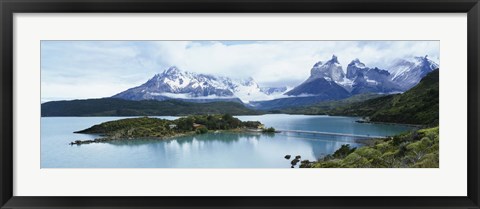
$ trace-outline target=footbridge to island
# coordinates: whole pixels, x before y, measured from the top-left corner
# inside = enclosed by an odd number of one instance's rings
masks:
[[[343,133],[325,132],[316,131],[298,130],[290,130],[278,129],[277,132],[284,133],[302,134],[315,135],[322,135],[341,136],[353,137],[362,138],[387,138],[387,136],[379,136],[369,135],[353,134]]]

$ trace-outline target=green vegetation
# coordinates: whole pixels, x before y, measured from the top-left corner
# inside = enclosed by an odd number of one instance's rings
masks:
[[[322,114],[336,115],[359,116],[365,117],[366,121],[399,123],[412,124],[420,124],[430,128],[422,129],[384,139],[377,139],[373,140],[372,144],[357,148],[353,148],[346,144],[339,148],[336,152],[321,159],[315,162],[302,161],[300,167],[305,168],[439,168],[439,129],[438,125],[439,111],[439,71],[438,69],[425,76],[416,86],[402,94],[390,95],[374,98],[363,101],[346,104],[342,106],[329,106],[322,109]],[[303,108],[307,113],[316,107]]]
[[[256,115],[262,113],[260,112],[246,108],[243,104],[235,102],[221,102],[197,103],[174,100],[161,101],[151,100],[134,101],[112,98],[102,98],[100,99],[72,100],[73,101],[54,101],[45,103],[41,105],[41,113],[42,117],[62,116],[177,116],[203,114],[224,114],[226,113],[236,115]]]
[[[302,161],[300,167],[303,168],[439,168],[439,126],[432,128],[422,129],[399,135],[386,139],[376,139],[373,145],[356,148],[352,148],[348,145],[344,145],[333,154],[327,156],[316,162]]]
[[[359,116],[368,118],[368,121],[375,122],[404,123],[402,124],[418,124],[432,126],[438,125],[439,111],[439,69],[433,71],[423,78],[416,86],[401,94],[389,95],[373,98],[363,101],[359,101],[353,102],[355,98],[348,100],[342,100],[335,102],[320,103],[313,106],[284,110],[285,113],[321,114],[349,116]]]
[[[275,133],[276,129],[275,131],[275,128],[272,127],[268,128],[262,129],[262,132],[267,133]]]
[[[244,129],[257,129],[263,126],[259,121],[248,121],[244,122],[228,114],[222,115],[194,115],[173,120],[169,120],[145,117],[135,118],[130,118],[113,121],[105,122],[80,131],[74,132],[76,133],[101,134],[103,138],[96,139],[96,141],[89,140],[72,142],[72,144],[80,144],[96,142],[101,142],[111,140],[125,139],[142,138],[165,138],[189,134],[202,134],[206,133],[210,130],[221,130]]]
[[[103,136],[114,139],[134,137],[161,137],[172,136],[180,132],[186,132],[181,129],[172,128],[168,125],[176,125],[173,121],[163,119],[144,117],[140,118],[130,118],[113,121],[105,122],[80,131],[74,132],[77,133],[100,134]]]
[[[208,133],[208,129],[205,127],[199,127],[201,128],[197,128],[196,132],[195,130],[196,134],[203,134]]]
[[[329,111],[329,115],[334,115],[355,116],[364,116],[369,117],[373,115],[377,111],[384,108],[385,105],[391,102],[396,95],[387,95],[385,96],[384,96],[368,100],[361,102],[355,103],[340,107],[338,107]]]
[[[316,103],[318,104],[296,107],[288,108],[280,110],[270,112],[274,113],[298,114],[313,115],[325,115],[330,114],[331,111],[337,108],[364,101],[376,98],[383,96],[378,94],[372,93],[366,93],[364,94],[359,94],[345,99],[333,101],[327,101]]]
[[[347,156],[356,150],[356,148],[351,148],[349,144],[344,144],[339,149],[335,151],[331,157],[336,158],[343,158]]]
[[[394,95],[390,95],[354,104],[331,111],[332,115],[344,115],[367,116],[369,117],[370,121],[379,122],[386,122],[412,124],[418,124],[434,126],[438,125],[439,111],[439,70],[437,69],[426,76],[414,87],[402,94]]]

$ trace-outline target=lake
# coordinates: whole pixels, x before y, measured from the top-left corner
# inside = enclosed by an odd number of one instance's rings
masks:
[[[96,139],[97,135],[72,133],[103,122],[121,119],[127,117],[41,117],[41,168],[48,168],[290,168],[290,160],[285,160],[284,155],[300,155],[302,160],[314,161],[326,155],[331,154],[345,143],[353,147],[363,146],[360,138],[348,136],[318,135],[290,133],[265,134],[257,133],[218,133],[210,132],[206,134],[182,137],[166,140],[129,140],[79,145],[69,145],[71,141],[79,140]],[[269,115],[247,116],[235,116],[244,121],[249,120],[260,121],[268,127],[285,130],[300,130],[378,136],[388,136],[411,130],[411,126],[379,124],[355,123],[359,118],[349,117],[271,114]],[[174,119],[178,117],[161,116],[157,118]]]

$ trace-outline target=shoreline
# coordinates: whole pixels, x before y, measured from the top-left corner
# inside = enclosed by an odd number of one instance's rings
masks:
[[[201,135],[203,135],[195,132],[196,131],[190,131],[192,132],[180,133],[171,136],[157,137],[151,136],[153,137],[135,137],[121,138],[123,137],[117,138],[112,138],[106,137],[98,138],[91,140],[76,140],[69,143],[69,145],[77,145],[77,146],[85,144],[98,143],[102,143],[114,141],[135,140],[143,140],[147,139],[156,140],[169,140],[186,136]],[[232,129],[230,130],[211,130],[207,133],[223,133],[227,132],[236,133],[254,133],[267,134],[269,133],[265,133],[260,129],[256,130],[242,129]]]
[[[425,125],[415,124],[398,123],[390,122],[386,122],[370,121],[357,120],[354,122],[359,123],[368,123],[375,124],[392,125],[400,125],[419,128],[425,127]],[[349,116],[347,117],[351,117],[353,116]]]
[[[179,137],[187,136],[196,135],[196,133],[192,131],[193,132],[186,133],[182,133],[176,134],[172,136],[156,137],[138,137],[132,138],[134,137],[122,138],[110,138],[106,137],[98,138],[91,140],[76,140],[69,143],[69,145],[78,145],[96,143],[101,143],[113,141],[135,140],[142,139],[162,140],[166,140]]]
[[[144,117],[187,117],[191,115],[132,115],[128,116],[120,115],[113,115],[111,116],[41,116],[41,118],[57,118],[78,117],[84,118],[93,117],[123,117],[127,118]],[[340,117],[361,118],[365,116],[359,116],[339,115],[317,114],[300,114],[278,113],[267,113],[265,114],[251,114],[233,115],[236,116],[254,116],[275,115],[282,115],[303,116],[321,116]],[[369,121],[357,120],[354,122],[361,123],[383,124],[386,125],[401,125],[421,128],[425,127],[425,125],[419,124],[415,124],[399,123],[391,122]]]

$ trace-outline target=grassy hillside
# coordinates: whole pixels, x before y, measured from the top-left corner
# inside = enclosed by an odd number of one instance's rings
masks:
[[[404,123],[409,124],[418,124],[433,125],[438,124],[439,112],[439,70],[437,69],[426,76],[414,87],[402,94],[392,95],[387,96],[356,103],[332,110],[329,114],[336,115],[346,115],[367,116],[371,121],[382,122]]]
[[[194,103],[175,100],[160,101],[152,100],[135,101],[111,98],[102,98],[100,99],[74,100],[70,101],[58,101],[48,102],[41,105],[41,113],[42,117],[61,116],[168,116],[175,116],[197,114],[218,114],[247,115],[258,114],[260,112],[246,108],[243,104],[231,102]]]
[[[439,128],[437,127],[415,131],[405,134],[392,137],[388,139],[378,140],[372,145],[359,148],[352,148],[348,145],[344,145],[333,154],[326,157],[315,162],[301,161],[301,168],[439,168]]]

